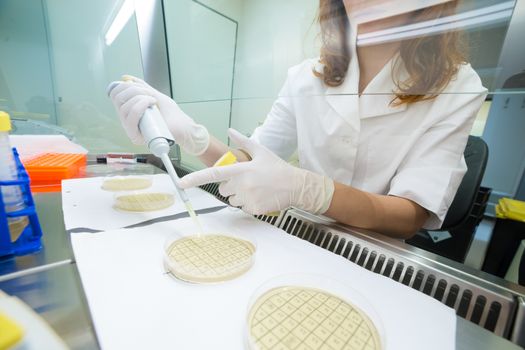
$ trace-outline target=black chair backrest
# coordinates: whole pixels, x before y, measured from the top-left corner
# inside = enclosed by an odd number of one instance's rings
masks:
[[[468,218],[471,212],[475,202],[485,170],[488,158],[488,147],[484,140],[475,136],[469,136],[469,138],[464,152],[464,156],[467,167],[467,171],[459,187],[442,225],[441,230],[448,230],[462,225]]]

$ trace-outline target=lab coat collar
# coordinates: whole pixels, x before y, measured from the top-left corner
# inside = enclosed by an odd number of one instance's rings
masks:
[[[370,82],[363,92],[359,99],[360,111],[360,118],[363,119],[374,117],[383,116],[399,112],[405,111],[407,107],[406,103],[399,105],[393,105],[392,102],[396,97],[394,93],[397,89],[392,76],[394,76],[401,81],[407,80],[408,74],[403,64],[395,64],[399,55],[395,55]]]
[[[409,76],[402,64],[392,67],[397,60],[397,55],[391,59],[368,85],[361,96],[358,96],[359,80],[359,64],[356,50],[357,34],[357,26],[351,25],[350,32],[349,45],[351,53],[351,58],[345,80],[340,86],[334,87],[327,87],[326,92],[326,97],[327,101],[338,114],[358,132],[360,129],[360,119],[386,115],[399,112],[406,110],[407,104],[395,105],[390,104],[395,98],[394,92],[397,88],[392,78],[392,71],[395,67],[395,74],[402,82]]]
[[[346,76],[344,81],[341,85],[334,87],[327,87],[325,94],[326,94],[326,100],[335,111],[339,115],[356,131],[360,131],[359,112],[359,99],[358,95],[359,73],[357,57],[356,53],[357,27],[351,26],[350,31],[349,46],[351,54],[351,58]]]

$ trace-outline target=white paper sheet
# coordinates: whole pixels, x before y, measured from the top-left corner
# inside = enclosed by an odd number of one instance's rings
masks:
[[[241,236],[256,242],[257,248],[254,267],[244,275],[234,280],[220,284],[210,285],[189,284],[175,279],[165,272],[162,261],[164,243],[192,231],[192,222],[186,218],[145,227],[97,233],[72,233],[72,245],[100,344],[105,349],[245,349],[244,327],[250,300],[256,290],[276,276],[307,274],[322,275],[348,285],[364,296],[380,318],[385,334],[385,349],[453,349],[455,345],[456,316],[453,310],[419,292],[362,268],[341,257],[291,235],[232,208],[227,208],[218,212],[202,215],[201,219],[207,228],[213,228],[214,232],[222,232]]]
[[[153,179],[153,185],[146,191],[159,192],[167,192],[175,195],[175,204],[168,208],[149,212],[129,212],[118,210],[113,207],[116,192],[106,191],[101,188],[104,177],[62,180],[62,203],[66,230],[81,228],[96,230],[108,230],[121,228],[153,219],[185,212],[186,208],[177,195],[173,184],[167,174],[151,175]],[[195,210],[226,205],[210,194],[198,188],[186,190]]]

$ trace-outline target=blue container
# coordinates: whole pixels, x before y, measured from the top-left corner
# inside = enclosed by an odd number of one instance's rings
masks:
[[[0,258],[11,256],[23,255],[40,250],[42,246],[41,238],[42,234],[30,188],[30,179],[19,158],[18,153],[13,147],[13,154],[17,167],[18,179],[11,181],[0,181],[0,187],[7,186],[20,186],[25,207],[21,210],[6,213],[2,192],[0,190]],[[14,217],[27,217],[29,222],[15,242],[11,242],[11,238],[8,223],[8,219]]]

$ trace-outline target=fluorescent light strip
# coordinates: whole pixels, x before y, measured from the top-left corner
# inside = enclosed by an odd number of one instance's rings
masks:
[[[513,9],[515,1],[509,1],[504,3],[462,13],[441,18],[434,19],[418,23],[415,23],[403,26],[386,29],[370,33],[359,35],[359,39],[366,39],[378,36],[382,36],[388,34],[398,33],[403,31],[407,31],[420,28],[443,24],[445,22],[452,22],[494,13],[506,10]]]
[[[478,27],[482,25],[487,25],[496,23],[500,23],[508,19],[512,14],[512,10],[506,11],[481,17],[450,23],[446,23],[441,25],[406,32],[398,33],[369,39],[359,40],[358,38],[357,46],[364,46],[375,45],[387,42],[396,41],[432,34],[436,34],[448,31],[460,29],[465,29],[473,27]]]
[[[423,8],[429,7],[448,2],[452,0],[399,0],[395,1],[387,0],[366,0],[353,6],[352,16],[352,21],[357,24],[374,21],[397,15],[422,9]]]
[[[473,27],[485,24],[485,25],[502,22],[508,19],[512,16],[514,1],[509,1],[502,4],[487,7],[482,9],[470,11],[460,14],[399,27],[391,28],[358,36],[357,41],[358,46],[364,46],[411,38],[423,35],[434,34],[455,29]]]
[[[105,35],[105,42],[107,46],[110,46],[118,36],[131,17],[134,13],[135,9],[133,0],[124,0],[121,7],[118,12],[110,26]]]

